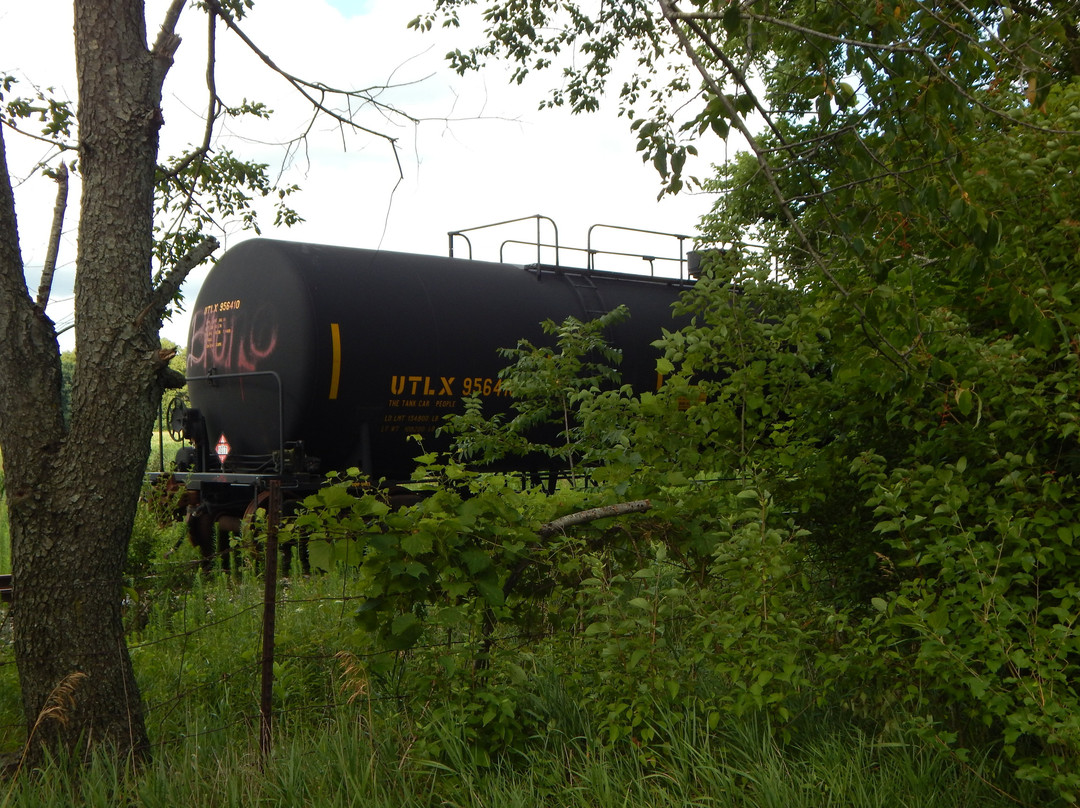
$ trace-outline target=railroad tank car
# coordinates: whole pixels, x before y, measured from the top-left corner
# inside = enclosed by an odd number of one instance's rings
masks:
[[[690,282],[685,280],[540,265],[518,265],[261,239],[248,240],[228,250],[210,271],[192,308],[187,364],[190,409],[181,414],[185,436],[194,444],[177,455],[178,473],[205,521],[231,524],[256,502],[260,482],[276,477],[300,493],[317,485],[327,472],[357,467],[375,479],[408,480],[420,448],[410,435],[420,435],[425,450],[442,447],[435,433],[447,413],[462,411],[462,397],[475,392],[497,409],[511,404],[497,377],[505,362],[497,349],[515,346],[521,338],[544,343],[540,322],[574,316],[585,321],[624,303],[631,316],[609,332],[611,343],[623,350],[622,380],[640,391],[657,387],[653,342],[673,322],[671,305]],[[211,539],[192,535],[200,547]]]

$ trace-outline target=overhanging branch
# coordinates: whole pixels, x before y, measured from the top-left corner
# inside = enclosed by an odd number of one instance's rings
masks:
[[[212,254],[220,245],[215,237],[206,237],[203,241],[177,262],[163,277],[154,290],[150,302],[136,318],[136,325],[140,326],[149,315],[163,315],[169,304],[177,295],[182,284],[192,270]]]
[[[893,345],[880,329],[870,324],[869,319],[850,291],[829,267],[800,224],[785,195],[761,145],[730,98],[723,92],[723,88],[704,64],[698,51],[682,26],[689,28],[736,82],[748,92],[752,93],[749,81],[696,20],[681,19],[673,0],[660,0],[664,15],[686,53],[710,90],[723,106],[727,117],[744,138],[755,157],[767,183],[794,235],[814,265],[852,308],[863,325],[879,344],[889,350],[882,352],[888,360],[900,367],[908,365],[906,353]],[[779,132],[767,111],[754,97],[755,107],[764,117],[767,124],[779,137]]]
[[[313,106],[317,113],[322,113],[348,127],[387,141],[396,149],[397,139],[384,133],[363,127],[348,115],[344,115],[326,105],[324,101],[327,95],[361,100],[366,104],[371,104],[384,111],[390,111],[414,123],[418,121],[395,108],[390,107],[377,101],[367,90],[347,90],[309,81],[289,73],[282,68],[251,40],[229,15],[224,12],[217,0],[207,0],[207,5],[213,14],[223,20],[228,28],[239,37],[264,64],[283,78]]]

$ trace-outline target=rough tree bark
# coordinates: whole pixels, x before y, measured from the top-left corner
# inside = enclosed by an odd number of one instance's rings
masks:
[[[161,87],[178,40],[165,29],[153,51],[147,45],[143,0],[77,0],[74,4],[82,194],[76,276],[77,356],[70,429],[65,429],[61,408],[61,369],[55,327],[29,294],[23,274],[10,178],[0,131],[0,434],[12,539],[14,644],[32,753],[45,747],[77,752],[106,743],[122,755],[145,756],[148,746],[139,692],[123,637],[121,617],[121,576],[165,368],[158,339],[163,304],[154,293],[151,271],[154,175],[157,158]],[[63,721],[35,722],[56,686],[74,672],[83,672]]]
[[[61,397],[61,368],[56,329],[44,312],[47,288],[36,303],[25,282],[3,131],[0,126],[0,441],[12,539],[14,644],[32,756],[44,748],[80,753],[94,746],[110,745],[120,756],[146,757],[148,746],[140,698],[124,642],[121,609],[121,576],[161,392],[173,383],[158,336],[162,318],[187,274],[218,246],[209,237],[154,282],[152,263],[154,199],[162,86],[180,41],[174,30],[187,0],[171,0],[152,48],[146,40],[145,0],[74,0],[79,168],[82,181],[75,294],[77,350],[70,425],[65,428]],[[214,24],[223,23],[311,104],[313,117],[328,116],[338,123],[386,140],[397,153],[393,138],[367,129],[326,102],[333,96],[355,111],[369,106],[386,115],[417,121],[380,101],[370,90],[336,89],[283,72],[238,27],[230,5],[208,0],[198,5],[211,16],[208,74],[210,100],[203,145],[174,166],[171,180],[189,198],[196,186],[179,175],[207,158],[215,121],[223,109],[214,81]],[[50,698],[59,686],[75,698],[60,705]]]

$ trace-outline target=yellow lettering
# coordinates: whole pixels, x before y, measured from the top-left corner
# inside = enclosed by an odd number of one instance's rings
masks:
[[[495,377],[461,377],[460,390],[457,376],[397,375],[391,375],[390,392],[393,397],[406,395],[423,398],[434,398],[438,397],[455,399],[460,396],[480,395],[485,396],[501,396],[510,394],[502,385],[502,380]],[[387,401],[389,407],[408,406],[432,406],[430,402],[392,398]],[[445,404],[437,403],[433,406],[452,407],[457,402],[449,402]]]

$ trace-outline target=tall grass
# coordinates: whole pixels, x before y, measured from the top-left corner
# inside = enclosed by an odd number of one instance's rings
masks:
[[[261,579],[248,568],[240,577],[200,574],[195,551],[182,542],[182,528],[158,529],[142,514],[132,546],[145,548],[145,557],[131,577],[127,607],[128,643],[147,711],[147,725],[155,745],[153,763],[135,772],[103,755],[80,767],[57,761],[0,782],[0,807],[85,805],[334,806],[554,806],[600,808],[623,806],[707,806],[711,808],[862,806],[910,806],[1002,808],[1018,804],[1051,805],[998,771],[994,757],[963,764],[905,730],[900,716],[887,729],[853,722],[844,711],[820,708],[780,734],[762,716],[722,716],[718,726],[694,714],[660,715],[654,746],[602,741],[595,713],[604,706],[576,701],[565,684],[567,660],[539,660],[525,683],[532,711],[543,718],[523,743],[482,765],[452,711],[432,711],[427,704],[409,704],[385,681],[366,689],[341,690],[348,677],[338,651],[364,652],[367,637],[357,628],[346,575],[329,575],[283,582],[278,614],[274,691],[275,733],[271,758],[260,759],[258,729]],[[0,630],[0,756],[16,756],[25,740],[8,632]]]
[[[168,471],[177,451],[181,444],[171,438],[167,432],[159,432],[155,430],[151,436],[150,453],[147,463],[147,472]]]
[[[339,597],[348,582],[332,575],[289,582],[279,607],[278,643],[282,652],[275,669],[275,738],[271,758],[260,761],[257,726],[260,580],[250,573],[240,580],[220,576],[204,577],[175,553],[162,562],[129,613],[129,643],[146,704],[155,753],[152,765],[133,772],[103,756],[79,770],[58,761],[0,784],[0,806],[174,806],[387,806],[549,806],[604,808],[620,806],[708,806],[712,808],[813,808],[831,806],[910,806],[1004,808],[1018,804],[1049,805],[1007,780],[1008,797],[991,785],[1003,781],[991,758],[963,765],[901,727],[883,731],[858,725],[841,712],[824,710],[803,720],[783,737],[760,716],[727,716],[715,728],[693,715],[672,718],[656,734],[666,740],[652,748],[601,743],[588,705],[572,701],[552,670],[541,669],[530,683],[538,713],[555,717],[522,748],[482,766],[451,717],[415,722],[416,710],[371,691],[352,699],[340,690],[342,667],[334,652],[353,644],[351,605]],[[420,750],[441,749],[437,760]],[[0,692],[0,702],[16,696]]]
[[[985,768],[965,768],[900,733],[886,743],[843,722],[826,722],[801,744],[784,747],[765,724],[752,717],[734,720],[718,733],[687,723],[674,730],[670,747],[660,759],[648,760],[630,750],[620,752],[581,737],[559,746],[538,745],[522,759],[489,767],[475,766],[467,749],[450,747],[447,758],[438,762],[411,757],[409,739],[389,723],[374,730],[345,713],[332,722],[287,731],[278,737],[272,757],[262,763],[250,735],[234,732],[215,738],[193,737],[159,751],[155,761],[143,771],[132,772],[103,757],[77,773],[58,762],[8,785],[10,806],[113,806],[118,805],[295,806],[397,808],[416,806],[552,806],[590,808],[697,806],[713,808],[790,808],[932,806],[936,808],[1014,808],[1017,803],[983,784],[996,773]],[[456,736],[455,726],[431,727],[450,741]]]

